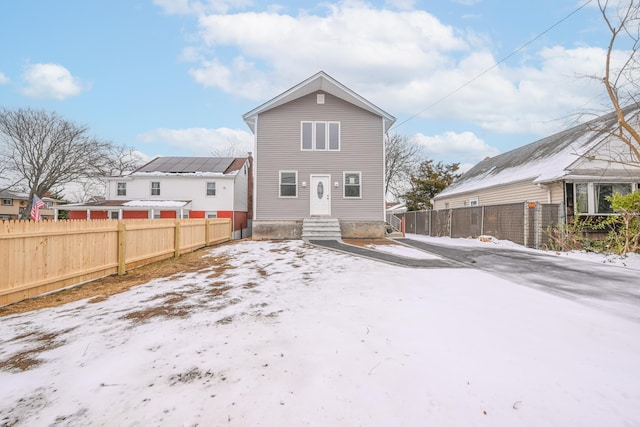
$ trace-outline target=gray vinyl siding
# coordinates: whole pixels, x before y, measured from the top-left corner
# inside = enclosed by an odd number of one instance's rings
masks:
[[[325,94],[325,104],[316,104],[316,93],[312,93],[259,115],[257,125],[256,156],[256,220],[298,220],[310,216],[310,174],[330,174],[331,200],[331,216],[338,219],[361,220],[384,220],[383,167],[383,125],[381,117],[355,106],[329,94]],[[340,151],[301,151],[301,125],[301,121],[340,121]],[[297,198],[279,198],[279,172],[281,171],[298,171]],[[361,172],[361,199],[344,199],[343,194],[343,172]],[[307,186],[302,188],[302,182],[306,182]],[[339,187],[334,187],[335,182],[339,183]]]
[[[529,181],[524,182],[512,183],[449,196],[440,198],[434,202],[434,209],[445,209],[445,203],[449,203],[449,208],[458,208],[468,206],[471,198],[478,198],[478,206],[525,202],[554,203],[562,203],[563,199],[563,191],[561,183],[548,184],[542,187],[537,186]]]

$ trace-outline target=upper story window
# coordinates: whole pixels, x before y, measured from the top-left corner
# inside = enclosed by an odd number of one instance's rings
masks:
[[[156,182],[151,182],[151,195],[154,196],[159,196],[160,194],[160,182]]]
[[[13,199],[7,198],[6,199],[2,199],[2,205],[5,206],[12,206],[13,204]]]
[[[206,195],[209,196],[215,196],[216,194],[216,183],[214,182],[207,182],[206,185]]]
[[[340,122],[308,121],[303,121],[301,124],[301,149],[311,151],[324,151],[328,150],[333,151],[340,151]]]
[[[344,198],[361,198],[361,172],[344,172]]]
[[[117,195],[120,196],[126,196],[126,182],[118,182],[117,185]]]
[[[630,183],[576,183],[574,194],[574,205],[576,209],[576,215],[610,214],[614,213],[608,198],[617,193],[623,195],[631,194],[634,190],[634,186],[637,189],[639,185]]]
[[[279,197],[297,197],[297,171],[280,171],[279,184]]]

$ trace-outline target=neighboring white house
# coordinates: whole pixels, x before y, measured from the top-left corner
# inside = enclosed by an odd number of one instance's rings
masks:
[[[59,208],[70,211],[69,219],[113,219],[158,218],[229,218],[233,220],[234,238],[247,237],[249,233],[251,220],[252,188],[252,156],[243,158],[211,157],[158,157],[128,175],[106,178],[107,184],[105,200],[95,202],[69,205]]]

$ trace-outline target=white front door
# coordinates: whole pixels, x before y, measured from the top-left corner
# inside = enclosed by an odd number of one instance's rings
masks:
[[[311,175],[310,180],[310,215],[331,215],[330,181],[330,175]]]

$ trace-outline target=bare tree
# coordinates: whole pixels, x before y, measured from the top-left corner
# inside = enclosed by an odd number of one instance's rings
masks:
[[[50,192],[57,192],[63,185],[86,179],[97,178],[103,175],[110,158],[110,150],[114,149],[111,143],[91,137],[87,126],[75,124],[54,113],[39,110],[25,109],[10,110],[3,108],[0,112],[0,151],[5,159],[7,170],[19,180],[18,184],[28,191],[28,204],[25,212],[29,212],[34,195],[41,197]]]
[[[405,193],[409,187],[410,178],[419,163],[418,155],[419,147],[409,137],[396,134],[386,136],[385,147],[385,196],[391,195],[398,199]]]
[[[241,150],[240,143],[237,141],[229,141],[225,147],[213,147],[211,150],[211,154],[215,157],[241,157],[247,153]]]
[[[625,114],[625,107],[632,105],[640,106],[640,86],[640,68],[638,60],[638,51],[640,47],[640,0],[625,0],[613,2],[612,8],[609,8],[609,0],[598,0],[598,6],[611,34],[607,50],[605,66],[605,74],[602,80],[617,117],[619,125],[609,132],[624,142],[629,148],[639,163],[640,161],[640,136],[638,132],[637,123],[629,123],[629,116]],[[628,53],[621,65],[615,65],[612,56],[619,45]]]
[[[73,186],[69,186],[64,190],[68,193],[69,199],[78,202],[85,202],[103,197],[106,193],[106,182],[105,177],[122,176],[132,172],[143,164],[143,159],[136,151],[129,147],[122,145],[117,145],[111,144],[106,148],[104,156],[96,167],[99,172],[96,176],[89,176],[77,179]]]

